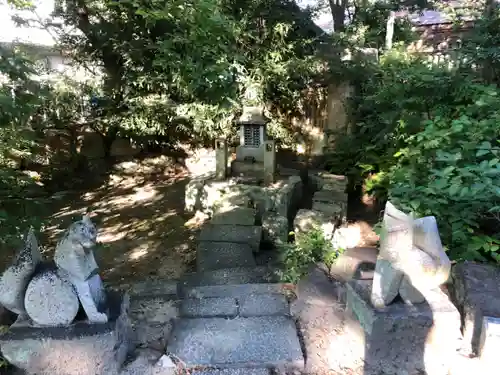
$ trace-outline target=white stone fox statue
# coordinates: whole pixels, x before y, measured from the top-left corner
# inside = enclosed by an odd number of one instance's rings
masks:
[[[35,235],[32,228],[25,239],[25,245],[16,258],[15,262],[5,271],[0,279],[0,304],[9,310],[20,315],[18,321],[29,317],[35,324],[43,326],[54,326],[70,324],[75,319],[81,303],[90,323],[104,323],[108,321],[106,306],[105,294],[92,249],[97,244],[97,229],[88,216],[84,215],[81,220],[74,223],[68,228],[57,245],[54,257],[55,265],[41,262],[41,257]]]

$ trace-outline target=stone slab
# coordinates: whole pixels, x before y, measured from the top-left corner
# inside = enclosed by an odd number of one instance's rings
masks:
[[[250,284],[228,285],[223,285],[201,286],[189,288],[185,288],[183,292],[183,297],[194,298],[223,297],[230,297],[239,298],[244,295],[255,294],[285,293],[285,288],[283,284],[278,284],[262,283],[260,284]]]
[[[263,238],[263,242],[274,245],[287,242],[289,233],[289,221],[286,217],[274,212],[267,212],[263,214],[262,220]]]
[[[236,160],[231,161],[231,168],[232,176],[262,175],[263,175],[264,171],[264,162],[248,162]]]
[[[260,295],[249,295],[238,298],[239,306],[239,315],[243,317],[260,316],[273,316],[275,315],[290,316],[290,307],[287,298],[282,294],[262,294]]]
[[[217,211],[211,219],[211,224],[221,225],[242,225],[251,226],[255,225],[256,212],[254,208],[236,207],[228,211]]]
[[[142,297],[140,298],[158,296],[164,299],[176,299],[177,289],[177,281],[169,279],[156,279],[154,280],[149,280],[142,282],[131,283],[118,285],[115,289],[117,290],[126,291],[130,296],[132,300],[136,297]]]
[[[251,246],[254,251],[258,251],[262,236],[262,228],[258,226],[232,225],[223,225],[206,224],[203,227],[199,235],[199,241],[225,242],[229,242],[247,244]]]
[[[236,317],[238,314],[238,306],[236,298],[226,297],[215,297],[217,298],[186,299],[182,301],[180,312],[181,316],[190,318],[203,317]]]
[[[315,172],[310,172],[308,177],[310,182],[315,190],[326,190],[345,191],[348,182],[345,176],[329,174],[324,172],[314,173]]]
[[[341,202],[345,204],[347,204],[348,196],[346,193],[334,191],[326,190],[322,190],[315,192],[313,195],[313,202],[315,201],[328,203],[337,202]]]
[[[130,318],[134,321],[146,321],[152,323],[165,323],[170,321],[179,315],[179,301],[168,300],[158,296],[150,297],[147,296],[142,298],[135,298],[131,299],[130,308]]]
[[[140,348],[146,348],[160,351],[164,351],[166,347],[168,338],[173,327],[173,323],[171,322],[160,323],[156,322],[138,321],[133,321],[132,325],[134,333],[133,340],[133,346]]]
[[[451,284],[449,288],[450,295],[462,316],[463,323],[464,340],[470,353],[475,355],[479,354],[479,346],[484,316],[500,318],[500,269],[494,266],[474,263],[475,262],[464,262],[453,267],[451,273]]]
[[[319,201],[313,201],[312,208],[312,210],[322,212],[336,219],[337,220],[342,220],[345,215],[345,209],[342,204],[343,203],[327,203]]]
[[[161,296],[146,296],[141,298],[136,297],[131,299],[131,303],[129,315],[131,320],[133,329],[135,333],[134,338],[134,344],[140,347],[153,349],[163,351],[166,346],[167,339],[172,328],[172,320],[179,316],[179,302],[162,298]]]
[[[23,370],[28,374],[45,375],[80,375],[84,374],[109,375],[117,374],[125,360],[131,348],[132,328],[128,316],[129,300],[128,296],[116,293],[110,293],[107,298],[110,305],[110,322],[101,324],[76,323],[66,327],[12,327],[5,333],[0,336],[0,343],[2,350],[2,354],[10,363]]]
[[[271,375],[270,369],[264,368],[229,368],[227,369],[216,369],[202,370],[198,370],[191,372],[191,375]]]
[[[374,309],[370,304],[371,281],[354,280],[347,283],[346,293],[347,309],[360,324],[365,334],[365,346],[369,348],[365,354],[365,362],[376,368],[383,369],[384,373],[388,375],[410,374],[422,371],[429,375],[447,375],[450,369],[456,352],[460,345],[460,315],[445,293],[439,289],[431,291],[425,293],[426,302],[418,305],[408,306],[401,302],[396,302],[382,309]]]
[[[259,317],[227,319],[221,318],[183,319],[179,320],[173,330],[170,344],[166,349],[174,354],[189,368],[203,366],[224,367],[287,367],[300,369],[304,367],[304,361],[294,321],[290,318],[278,316]]]
[[[278,282],[278,276],[272,268],[265,266],[257,266],[255,267],[235,267],[219,269],[211,271],[200,272],[185,274],[179,281],[178,287],[181,288],[211,285],[219,285],[242,284],[259,283]]]
[[[235,267],[242,267],[257,266],[254,258],[252,249],[248,244],[244,243],[221,242],[205,241],[199,241],[197,249],[197,270],[202,272],[207,271]]]

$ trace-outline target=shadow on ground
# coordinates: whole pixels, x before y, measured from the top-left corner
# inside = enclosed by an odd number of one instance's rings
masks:
[[[100,266],[103,279],[110,284],[139,281],[156,277],[167,278],[177,278],[185,272],[191,270],[195,262],[195,253],[194,242],[198,228],[196,220],[190,220],[192,215],[184,214],[184,197],[185,187],[189,180],[188,173],[183,160],[175,156],[158,155],[114,163],[103,176],[100,184],[86,190],[62,193],[57,193],[46,203],[50,215],[40,236],[40,240],[45,257],[51,257],[61,233],[74,221],[78,219],[88,210],[99,229],[98,239],[101,244],[94,252]],[[2,270],[12,260],[13,252],[2,258],[0,266]],[[87,176],[91,179],[97,176]]]

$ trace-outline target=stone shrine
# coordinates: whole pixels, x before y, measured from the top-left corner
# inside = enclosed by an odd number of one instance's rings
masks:
[[[131,329],[128,317],[129,297],[125,294],[106,291],[102,283],[93,250],[97,243],[97,229],[86,214],[82,219],[72,224],[66,231],[57,245],[53,261],[43,261],[33,229],[27,234],[24,245],[18,254],[13,264],[5,270],[0,279],[0,304],[18,315],[17,319],[7,332],[0,336],[0,342],[3,356],[11,363],[30,374],[51,375],[66,374],[113,374],[118,372],[130,349],[129,345]]]
[[[262,180],[267,184],[274,182],[276,166],[275,149],[275,142],[267,137],[266,127],[269,120],[263,114],[262,108],[257,106],[245,106],[243,112],[237,123],[239,127],[240,143],[236,148],[236,159],[231,162],[231,175],[237,177],[247,177]]]

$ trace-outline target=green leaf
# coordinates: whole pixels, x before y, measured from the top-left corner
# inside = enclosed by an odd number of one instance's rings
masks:
[[[476,157],[480,157],[486,155],[490,153],[490,150],[488,149],[479,149],[476,153]]]
[[[460,185],[456,184],[454,184],[450,186],[449,190],[449,194],[452,196],[457,194],[460,189]]]

